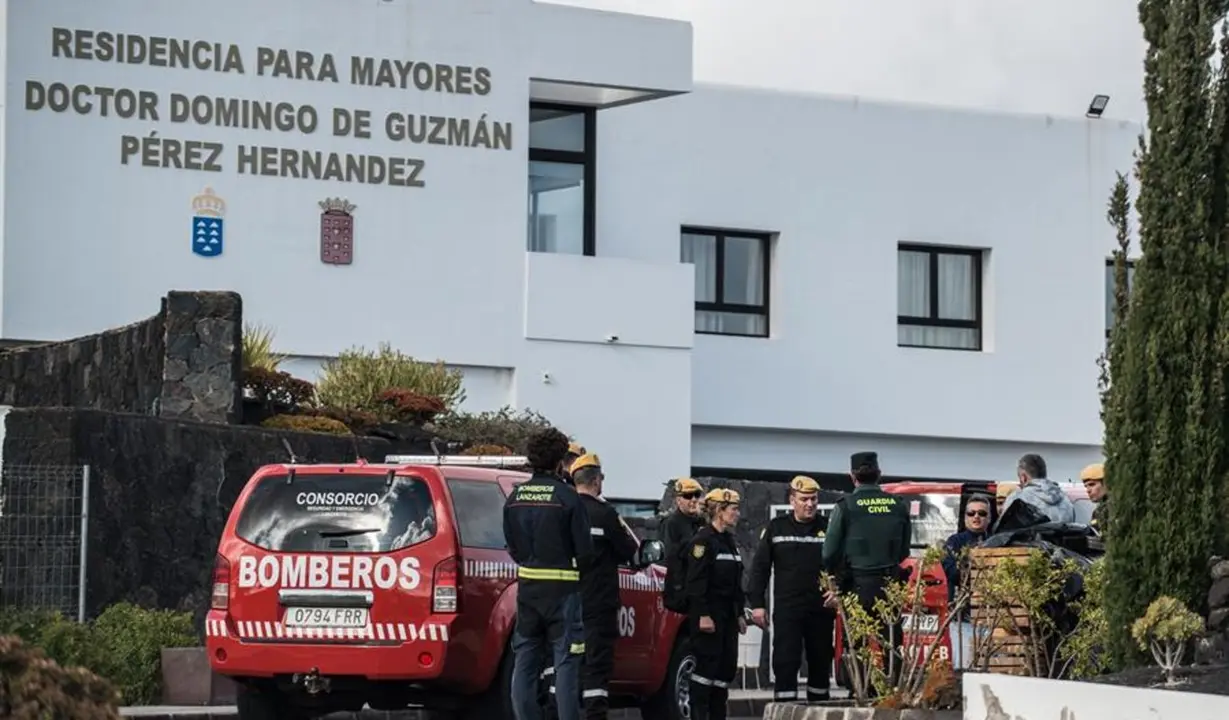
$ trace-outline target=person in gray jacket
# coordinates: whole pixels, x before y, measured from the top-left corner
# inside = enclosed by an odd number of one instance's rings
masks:
[[[1008,497],[1003,507],[1004,515],[1016,501],[1025,502],[1043,516],[1050,522],[1061,523],[1075,523],[1074,506],[1067,494],[1059,484],[1047,477],[1047,468],[1044,459],[1039,455],[1030,453],[1021,457],[1018,463],[1017,472],[1019,488]]]

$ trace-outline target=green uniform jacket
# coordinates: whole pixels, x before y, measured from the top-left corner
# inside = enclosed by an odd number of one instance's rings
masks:
[[[910,555],[912,528],[908,507],[909,499],[891,495],[874,485],[859,485],[852,494],[837,502],[830,517],[823,552],[824,569],[833,574],[843,572],[847,575],[880,574],[897,566]]]

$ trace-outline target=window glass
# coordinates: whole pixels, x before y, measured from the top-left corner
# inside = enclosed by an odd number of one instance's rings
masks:
[[[696,302],[717,302],[716,287],[718,271],[716,266],[717,240],[715,236],[685,233],[682,237],[681,252],[681,262],[694,264],[695,270]]]
[[[528,250],[532,252],[547,252],[584,254],[584,165],[575,164],[531,161],[529,165],[528,230]]]
[[[899,251],[898,256],[898,315],[910,317],[930,317],[929,300],[930,296],[929,253],[909,251]]]
[[[764,274],[763,241],[757,238],[747,238],[727,235],[724,239],[724,252],[723,265],[724,281],[722,302],[731,304],[752,305],[764,305]]]
[[[939,319],[976,320],[976,287],[974,259],[971,255],[953,254],[938,254]]]
[[[533,149],[550,150],[582,153],[585,149],[585,117],[581,112],[535,107],[530,107],[529,147]]]
[[[428,485],[423,479],[412,476],[396,476],[390,485],[385,474],[348,474],[296,474],[292,482],[284,475],[263,477],[248,498],[237,521],[237,535],[242,539],[266,550],[282,552],[386,552],[400,549],[429,540],[437,532],[433,499]]]
[[[503,531],[503,510],[505,498],[497,483],[448,478],[448,483],[453,502],[454,514],[459,530],[462,546],[471,548],[494,549],[506,549],[506,543]]]

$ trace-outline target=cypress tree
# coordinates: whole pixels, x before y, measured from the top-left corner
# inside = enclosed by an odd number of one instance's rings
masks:
[[[1229,462],[1227,386],[1229,361],[1229,322],[1222,317],[1229,308],[1226,247],[1229,159],[1229,74],[1214,56],[1229,49],[1216,31],[1225,14],[1229,0],[1142,0],[1138,7],[1146,43],[1144,93],[1148,111],[1146,137],[1141,137],[1135,168],[1141,258],[1136,262],[1130,298],[1123,296],[1108,355],[1108,384],[1103,397],[1107,486],[1112,496],[1112,526],[1108,541],[1106,610],[1111,632],[1110,647],[1119,663],[1136,659],[1127,628],[1159,594],[1170,594],[1198,610],[1204,605],[1209,582],[1207,559],[1225,548],[1229,523],[1227,481]],[[1125,178],[1120,177],[1111,200],[1110,221],[1122,231],[1129,215]],[[1117,273],[1120,289],[1127,286],[1121,257]]]

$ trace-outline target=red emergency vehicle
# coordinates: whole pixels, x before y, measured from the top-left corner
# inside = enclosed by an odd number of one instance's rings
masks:
[[[998,517],[998,509],[994,504],[998,483],[987,481],[962,482],[908,482],[886,483],[881,486],[885,492],[908,497],[910,502],[909,510],[912,521],[912,557],[902,562],[902,568],[910,573],[911,583],[916,579],[920,556],[927,548],[945,543],[948,537],[965,529],[964,511],[969,498],[975,495],[989,496],[992,501],[990,522],[994,524]],[[950,633],[937,634],[945,619],[948,605],[948,583],[941,566],[932,566],[923,570],[923,610],[905,619],[918,624],[916,636],[910,631],[911,623],[903,628],[906,642],[910,640],[920,654],[933,644],[932,658],[950,662],[953,657]],[[1082,485],[1075,483],[1060,483],[1073,503],[1077,523],[1089,524],[1095,507]],[[839,619],[835,631],[834,673],[839,685],[848,686],[842,657],[845,643]]]
[[[504,500],[513,487],[528,478],[525,457],[388,457],[386,464],[270,465],[258,469],[241,493],[222,532],[213,577],[212,603],[205,622],[207,652],[214,671],[238,681],[238,715],[244,720],[308,718],[339,710],[394,709],[415,706],[475,720],[510,720],[511,635],[516,616],[516,568],[505,548],[502,519]],[[644,541],[638,566],[620,569],[621,604],[614,676],[610,687],[612,707],[640,706],[647,720],[676,720],[687,697],[687,679],[694,664],[679,636],[683,618],[662,608],[661,543]]]

